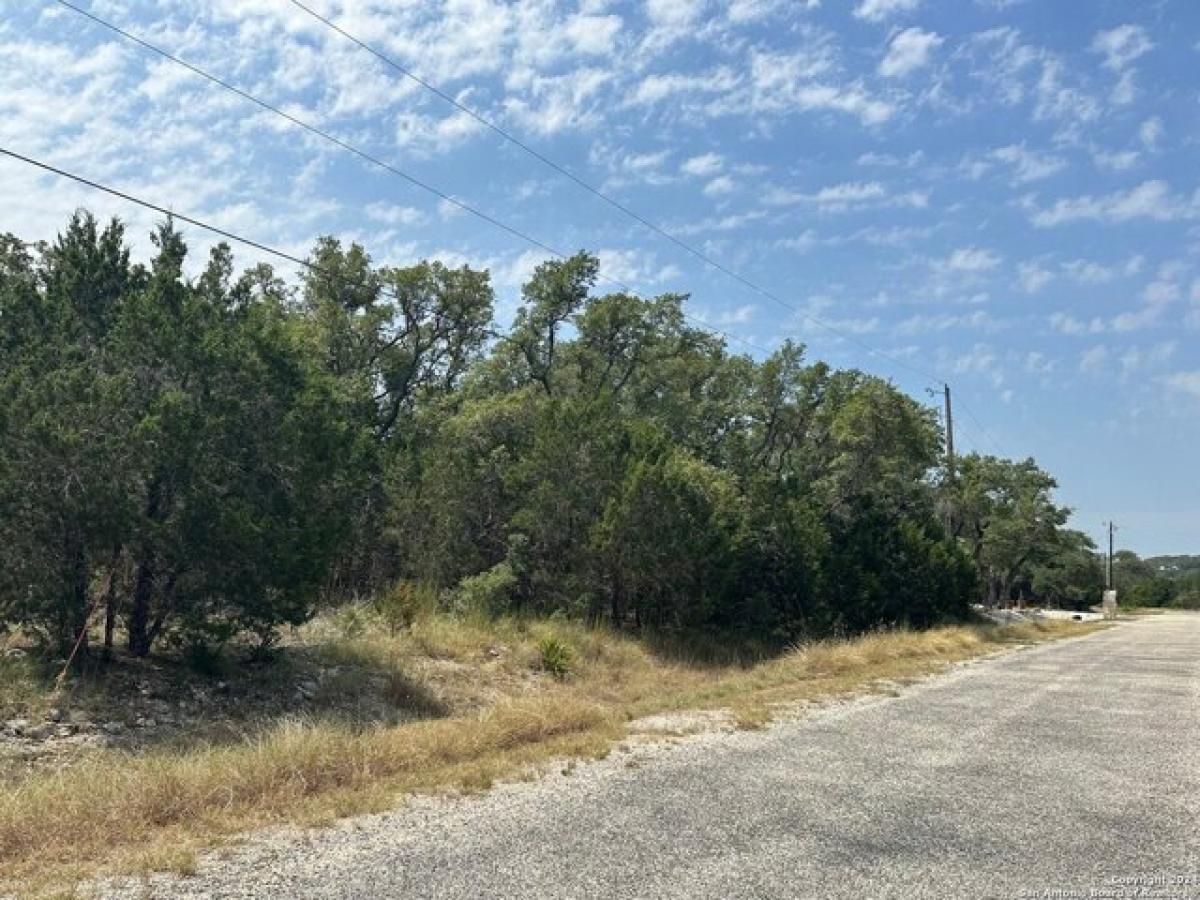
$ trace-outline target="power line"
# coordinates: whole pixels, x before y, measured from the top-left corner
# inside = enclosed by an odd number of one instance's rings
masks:
[[[875,355],[922,377],[944,385],[943,379],[869,344],[798,307],[716,260],[702,250],[683,240],[542,153],[504,128],[353,34],[298,0],[289,0],[292,4],[388,66],[427,90],[581,188],[701,261],[751,290],[788,310]]]
[[[0,154],[134,204],[205,230],[226,239],[258,250],[293,263],[317,274],[329,277],[333,274],[312,262],[257,240],[246,237],[151,201],[140,198],[121,190],[0,146]],[[723,338],[739,341],[756,350],[769,354],[770,351],[746,340],[711,327],[702,321],[681,311],[683,316],[697,325],[703,330]],[[383,295],[397,301],[398,297],[384,289],[380,289]]]
[[[206,222],[85,177],[0,146],[1,154],[115,197],[205,230],[226,239],[248,246],[290,262],[321,275],[329,276],[333,274],[308,260],[253,239],[242,236]],[[380,289],[383,295],[397,301],[398,297],[384,289]]]
[[[4,155],[51,173],[74,181],[91,188],[203,229],[227,239],[246,245],[312,270],[322,272],[320,268],[308,261],[258,241],[235,234],[218,226],[212,225],[190,216],[137,197],[117,189],[0,146],[0,154]]]
[[[565,259],[567,255],[537,238],[501,220],[402,170],[390,163],[240,88],[67,0],[54,0],[60,5],[86,18],[90,21],[226,90],[282,118],[292,124],[429,193],[471,215],[558,258]],[[750,288],[810,321],[855,344],[871,354],[890,361],[922,377],[940,383],[940,378],[870,345],[805,312],[713,261],[708,262],[714,266],[746,284]],[[632,295],[639,295],[630,286],[600,271],[598,276]]]
[[[1008,456],[1000,444],[975,414],[959,393],[958,402],[961,408],[965,410],[969,417],[1002,457]]]
[[[510,225],[430,184],[304,120],[192,64],[67,0],[55,0],[62,6],[113,32],[145,49],[242,98],[329,142],[371,164],[384,170],[499,229],[559,259],[568,259],[568,254],[515,227]],[[770,351],[738,336],[714,328],[683,312],[684,317],[714,334],[740,342],[749,347],[769,355]],[[624,282],[600,271],[597,276],[631,295],[641,297],[640,293]]]

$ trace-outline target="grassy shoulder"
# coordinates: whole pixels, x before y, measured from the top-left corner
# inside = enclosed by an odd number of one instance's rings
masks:
[[[386,809],[413,792],[484,790],[497,779],[526,776],[551,759],[602,756],[628,735],[630,722],[650,715],[689,710],[727,710],[742,727],[758,727],[794,704],[912,681],[959,661],[1018,645],[1087,633],[1097,626],[1066,622],[951,626],[922,632],[894,631],[800,646],[782,655],[751,661],[718,649],[655,643],[566,621],[483,621],[427,614],[405,629],[391,630],[369,616],[350,624],[335,618],[321,619],[298,631],[276,662],[251,675],[245,683],[276,685],[277,694],[256,694],[247,718],[213,727],[205,717],[173,730],[171,739],[85,748],[54,767],[24,767],[0,780],[0,890],[49,891],[98,874],[164,869],[188,872],[198,852],[254,828],[284,824],[321,825],[352,814]],[[28,663],[8,661],[2,704],[29,715],[55,704],[97,704],[98,686],[73,685],[74,697],[46,699],[44,678]],[[242,689],[220,681],[235,698]]]

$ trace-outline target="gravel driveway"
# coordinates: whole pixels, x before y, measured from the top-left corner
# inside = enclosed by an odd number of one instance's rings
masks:
[[[1170,883],[1200,875],[1200,615],[1173,613],[1139,619],[1089,637],[1041,646],[967,665],[890,696],[841,704],[755,732],[701,734],[675,746],[646,746],[531,783],[505,785],[477,799],[420,799],[393,813],[354,819],[327,831],[259,836],[224,858],[207,859],[194,879],[166,878],[107,886],[106,897],[528,898],[945,897],[1133,896],[1131,879],[1158,879],[1143,896],[1200,897],[1200,884]]]

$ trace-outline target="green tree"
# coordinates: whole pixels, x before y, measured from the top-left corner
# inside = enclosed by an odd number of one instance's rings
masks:
[[[1031,459],[1017,462],[973,454],[960,458],[955,504],[957,528],[975,562],[987,592],[987,603],[992,606],[1010,600],[1013,586],[1035,566],[1054,556],[1060,545],[1060,530],[1069,516],[1069,510],[1056,504],[1052,493],[1058,484]]]
[[[1063,528],[1058,535],[1058,542],[1052,553],[1045,554],[1029,570],[1029,589],[1033,597],[1050,606],[1069,609],[1085,609],[1099,602],[1104,588],[1104,569],[1094,543],[1085,533]]]

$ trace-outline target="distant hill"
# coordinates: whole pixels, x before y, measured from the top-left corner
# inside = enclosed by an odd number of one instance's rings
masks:
[[[1196,571],[1200,571],[1200,555],[1178,555],[1174,556],[1160,556],[1147,558],[1145,562],[1163,575],[1172,576],[1184,575]]]

